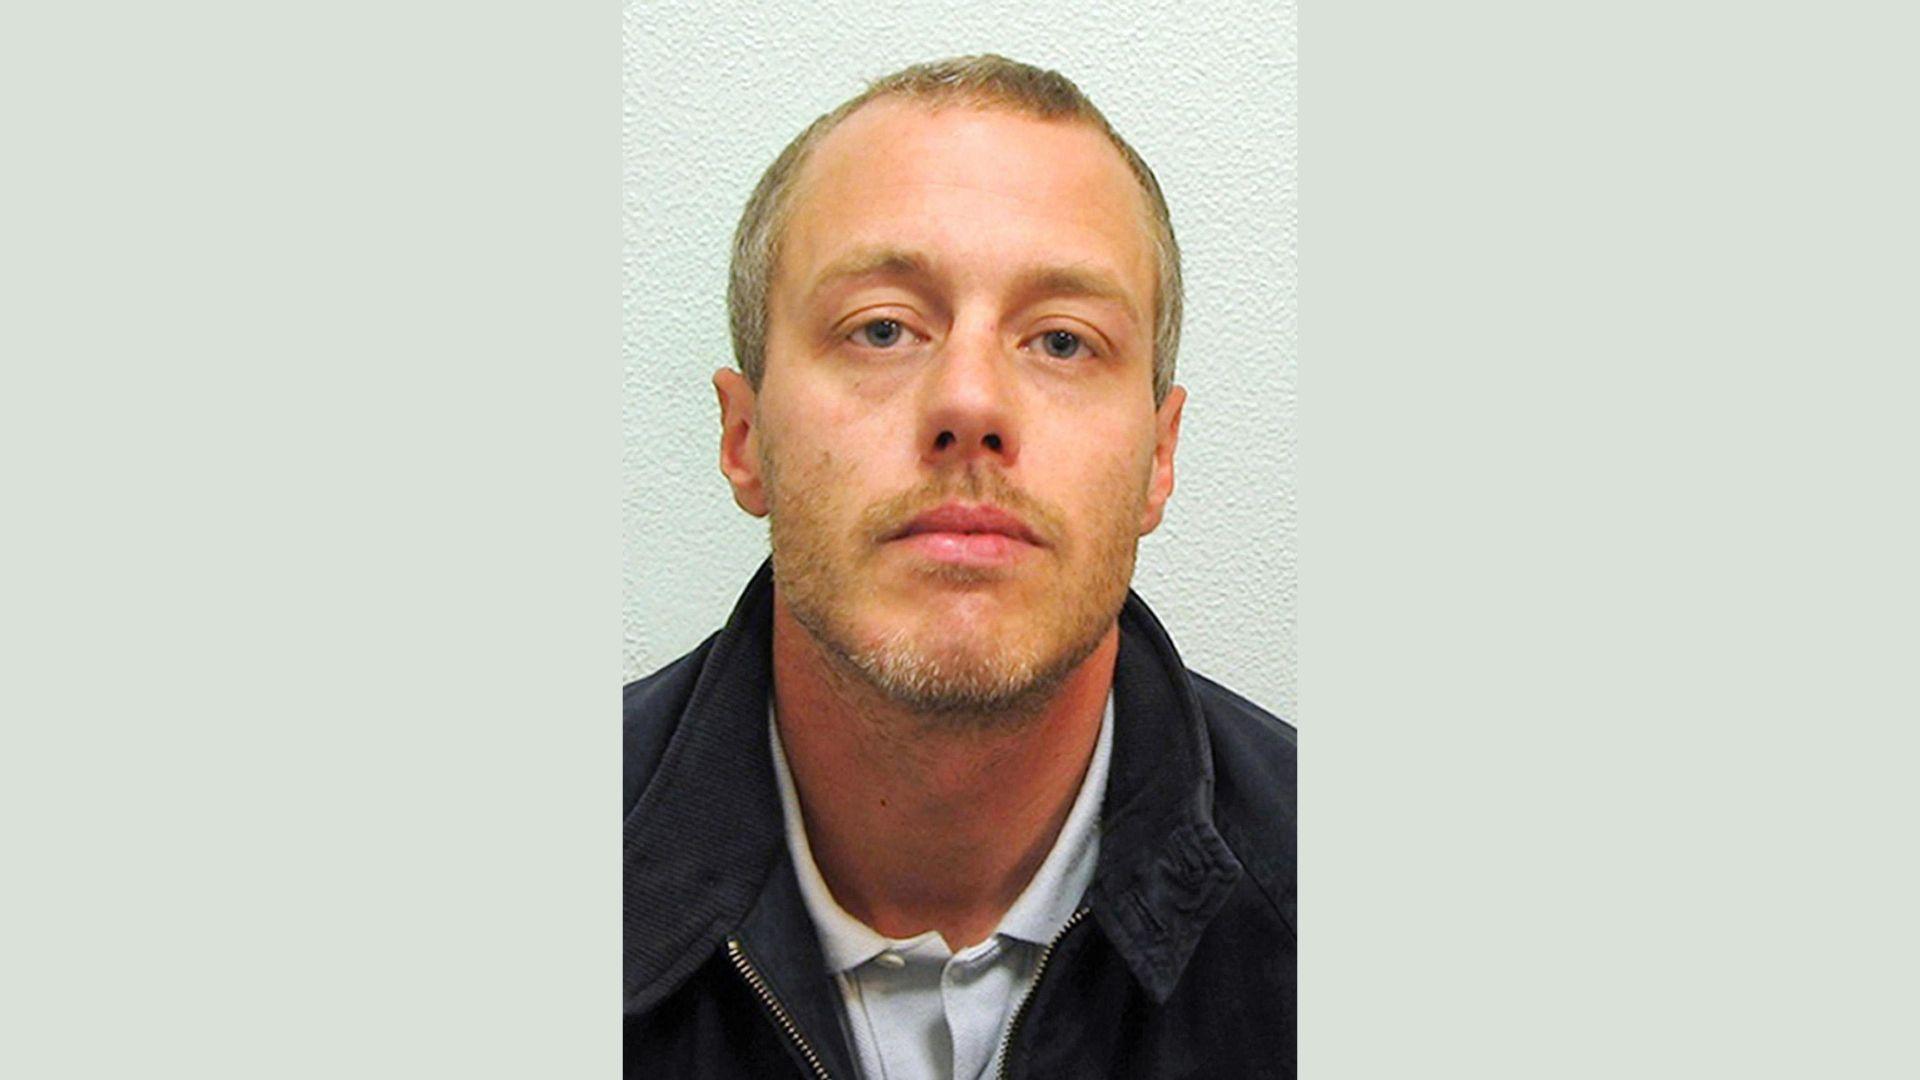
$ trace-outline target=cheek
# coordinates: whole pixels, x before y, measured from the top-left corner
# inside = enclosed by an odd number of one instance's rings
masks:
[[[816,517],[841,486],[845,468],[829,449],[781,438],[770,442],[762,449],[770,485],[777,507],[796,517]]]
[[[871,499],[911,485],[915,481],[911,418],[881,402],[865,402],[836,395],[817,394],[783,403],[780,409],[765,414],[762,455],[776,460],[778,481],[790,489],[806,488],[811,496],[842,503]]]
[[[1152,452],[1138,453],[1129,450],[1096,458],[1080,457],[1071,475],[1060,477],[1054,488],[1060,509],[1071,519],[1072,558],[1107,558],[1109,546],[1137,539],[1151,474]]]
[[[762,446],[772,514],[790,537],[806,536],[818,541],[853,529],[862,500],[859,463],[848,453],[844,440],[823,441],[817,431],[809,430],[803,436],[771,438]]]
[[[1151,466],[1155,446],[1154,427],[1134,417],[1099,417],[1096,410],[1084,409],[1060,411],[1063,423],[1048,423],[1044,444],[1037,444],[1031,437],[1026,444],[1037,452],[1034,465],[1039,466],[1038,453],[1044,453],[1047,459],[1061,463],[1061,469],[1085,478],[1088,486],[1109,486],[1123,480],[1144,479]]]
[[[844,383],[822,378],[788,378],[774,392],[763,392],[761,399],[762,419],[788,457],[816,463],[822,455],[837,459],[846,457],[856,448],[872,446],[883,431],[898,430],[899,420],[894,402],[903,395],[875,391],[859,392],[861,382]],[[768,379],[769,390],[773,390],[773,379]]]

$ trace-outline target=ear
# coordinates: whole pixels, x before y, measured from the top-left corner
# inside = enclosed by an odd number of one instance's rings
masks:
[[[1172,386],[1156,414],[1156,440],[1146,501],[1140,531],[1141,537],[1153,532],[1161,523],[1166,503],[1174,489],[1174,460],[1186,392],[1182,386]]]
[[[760,518],[767,514],[767,503],[761,467],[755,409],[756,393],[743,374],[731,368],[722,368],[713,375],[713,383],[718,396],[721,417],[720,470],[731,485],[736,503],[749,514]]]

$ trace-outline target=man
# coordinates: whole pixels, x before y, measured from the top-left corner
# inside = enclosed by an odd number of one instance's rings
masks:
[[[1171,492],[1184,391],[1172,383],[1181,299],[1178,250],[1153,174],[1066,78],[993,56],[909,67],[817,121],[777,158],[749,201],[736,238],[729,300],[738,369],[718,372],[721,468],[744,511],[769,518],[772,553],[721,631],[687,656],[626,689],[625,1050],[629,1077],[1290,1077],[1294,1006],[1293,729],[1183,666],[1160,624],[1129,588],[1138,538],[1156,528]]]

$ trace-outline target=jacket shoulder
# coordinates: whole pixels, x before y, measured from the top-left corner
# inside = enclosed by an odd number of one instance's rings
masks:
[[[690,652],[652,673],[623,687],[623,817],[632,810],[657,766],[694,690],[708,654],[717,638],[717,632]]]
[[[1297,732],[1293,726],[1203,675],[1191,676],[1205,715],[1215,774],[1215,824],[1242,864],[1290,928],[1295,926],[1297,799]]]

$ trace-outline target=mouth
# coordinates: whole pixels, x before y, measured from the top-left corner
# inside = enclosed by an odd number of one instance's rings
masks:
[[[995,506],[948,503],[916,516],[888,539],[890,544],[898,544],[931,561],[955,566],[992,567],[1009,565],[1044,546],[1039,536],[1017,515]]]

